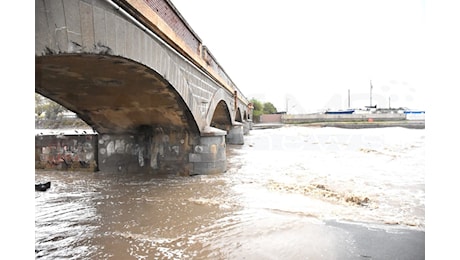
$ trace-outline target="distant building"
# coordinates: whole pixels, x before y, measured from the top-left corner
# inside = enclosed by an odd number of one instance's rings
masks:
[[[260,123],[282,123],[282,115],[287,113],[283,112],[277,112],[279,113],[271,114],[262,114],[260,117]]]

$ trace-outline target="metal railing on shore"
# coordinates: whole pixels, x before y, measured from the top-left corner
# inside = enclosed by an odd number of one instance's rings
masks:
[[[340,121],[351,122],[357,122],[380,121],[397,121],[406,120],[406,114],[401,114],[397,113],[391,114],[380,114],[376,113],[362,114],[318,114],[295,114],[297,115],[290,114],[286,114],[282,115],[281,119],[283,123],[303,123],[326,122],[336,122]]]

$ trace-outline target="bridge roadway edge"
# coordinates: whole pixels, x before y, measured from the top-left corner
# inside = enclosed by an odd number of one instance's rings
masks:
[[[228,136],[228,132],[206,126],[210,122],[205,122],[200,128],[200,135],[196,137],[192,134],[175,132],[175,129],[169,129],[162,127],[152,128],[152,135],[147,136],[143,133],[136,134],[104,133],[96,137],[97,141],[93,147],[94,161],[88,160],[91,151],[88,147],[87,142],[77,141],[71,136],[56,136],[53,143],[37,148],[38,140],[42,137],[36,136],[36,165],[38,156],[42,168],[44,163],[53,168],[62,170],[77,169],[79,164],[83,168],[88,166],[87,162],[94,166],[94,170],[101,170],[125,172],[133,172],[141,170],[151,171],[175,168],[182,174],[206,174],[226,171],[225,141],[230,142],[235,139],[235,143],[241,143],[243,138],[240,130],[233,130],[235,138]],[[82,36],[80,40],[71,39],[71,34],[67,34],[67,43],[60,32],[55,33],[48,42],[52,42],[44,48],[55,55],[72,52],[69,48],[74,48],[76,43],[88,52],[97,51],[90,48],[91,44],[83,45],[88,39],[83,32],[85,28],[80,28]],[[87,158],[83,160],[74,155],[73,162],[79,162],[70,168],[66,156],[78,154],[76,145],[71,144],[81,144],[79,152],[81,158]],[[169,83],[175,74],[170,71],[162,71]],[[235,114],[231,113],[232,121],[236,129],[242,129],[241,124],[234,121]],[[89,9],[87,1],[81,1],[80,9]],[[230,109],[239,107],[226,100],[227,105]],[[91,40],[95,49],[99,42],[96,38]],[[200,111],[197,103],[191,110]],[[56,16],[52,19],[68,19],[68,17],[60,17]],[[67,138],[69,142],[63,145],[61,141]],[[49,155],[53,155],[55,159],[49,160]],[[93,11],[101,6],[93,6]],[[115,52],[117,56],[117,48],[112,48]],[[87,154],[80,154],[83,150]],[[128,51],[126,46],[123,52]],[[188,99],[196,103],[192,98]],[[81,50],[75,53],[82,53]]]

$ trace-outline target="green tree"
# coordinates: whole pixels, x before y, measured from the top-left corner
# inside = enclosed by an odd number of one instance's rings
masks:
[[[35,93],[35,111],[36,117],[35,124],[36,128],[51,129],[66,128],[70,127],[81,128],[91,128],[84,121],[77,117],[75,118],[67,118],[63,117],[62,113],[70,111],[68,109],[53,101],[39,94]]]
[[[277,113],[277,110],[275,106],[270,102],[265,102],[263,105],[263,114],[272,114]]]
[[[44,104],[45,102],[45,98],[42,96],[36,93],[35,94],[35,113],[37,117],[39,117],[45,112],[45,108]]]
[[[253,114],[254,118],[259,118],[263,113],[263,106],[262,102],[259,101],[254,98],[253,97],[250,101],[253,105],[254,109],[253,110]]]
[[[276,107],[270,102],[267,102],[263,103],[260,101],[254,98],[253,97],[250,101],[253,105],[254,109],[253,110],[253,118],[254,122],[260,122],[260,116],[264,114],[269,114],[276,113],[277,111]]]
[[[61,112],[67,111],[68,110],[64,107],[55,102],[51,102],[53,101],[49,102],[46,108],[46,118],[49,119],[54,120],[58,119],[59,116]]]
[[[43,113],[45,115],[45,119],[47,119],[56,120],[61,112],[68,111],[66,108],[55,102],[40,95],[36,93],[35,94],[35,111],[36,115],[40,117]]]

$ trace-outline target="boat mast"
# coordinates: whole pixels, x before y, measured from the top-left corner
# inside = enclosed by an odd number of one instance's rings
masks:
[[[350,108],[350,89],[348,89],[348,108]]]
[[[372,106],[372,91],[373,87],[372,84],[372,80],[370,80],[370,109]]]
[[[288,97],[286,94],[286,114],[288,114]]]

